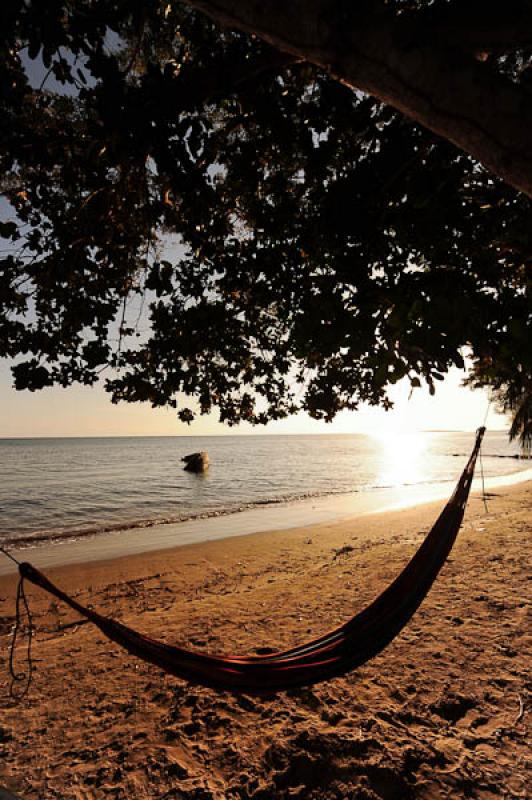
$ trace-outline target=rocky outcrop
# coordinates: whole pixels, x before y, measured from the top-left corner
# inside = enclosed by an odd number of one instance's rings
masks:
[[[205,472],[208,468],[210,463],[208,453],[205,451],[201,451],[184,456],[181,460],[185,462],[184,470],[196,473],[200,473]]]

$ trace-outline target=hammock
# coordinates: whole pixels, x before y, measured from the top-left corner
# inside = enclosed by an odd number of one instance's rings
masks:
[[[411,560],[390,586],[368,606],[343,625],[329,633],[297,647],[269,655],[245,656],[215,655],[173,646],[150,638],[125,625],[84,606],[58,588],[42,573],[27,563],[19,564],[20,575],[65,603],[99,628],[104,635],[133,655],[191,683],[222,690],[267,693],[305,686],[342,675],[366,662],[385,648],[409,621],[426,596],[452,548],[461,524],[470,490],[476,462],[485,428],[478,428],[474,448],[452,496],[423,542]]]

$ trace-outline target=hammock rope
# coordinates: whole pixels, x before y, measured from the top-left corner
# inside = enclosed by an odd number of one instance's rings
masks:
[[[11,682],[9,692],[11,697],[16,700],[21,700],[29,691],[31,685],[33,673],[32,647],[34,627],[28,601],[25,593],[24,578],[20,577],[17,588],[16,603],[16,621],[12,636],[9,658],[9,670],[11,678]],[[24,613],[27,621],[26,628],[27,645],[26,660],[27,667],[26,672],[18,672],[15,667],[15,656],[17,640],[22,629],[22,621]]]
[[[84,606],[57,587],[42,573],[28,563],[19,564],[20,579],[26,579],[65,603],[95,625],[105,636],[135,656],[191,683],[220,690],[264,694],[305,686],[343,675],[363,664],[385,648],[409,621],[426,596],[450,553],[461,525],[485,428],[481,427],[477,432],[473,451],[451,497],[417,551],[399,575],[377,598],[343,625],[322,636],[298,646],[274,654],[244,656],[218,655],[172,646],[144,635],[121,623]]]

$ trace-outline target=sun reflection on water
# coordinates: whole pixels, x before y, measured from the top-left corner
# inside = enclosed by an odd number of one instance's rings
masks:
[[[396,486],[419,483],[423,482],[426,471],[426,463],[427,449],[430,437],[427,433],[413,432],[398,432],[384,431],[380,433],[373,434],[381,451],[380,455],[381,467],[378,475],[377,486]]]

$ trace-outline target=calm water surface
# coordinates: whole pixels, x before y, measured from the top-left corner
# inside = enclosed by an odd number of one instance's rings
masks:
[[[46,439],[0,439],[0,542],[37,545],[58,537],[77,537],[111,530],[149,527],[155,524],[232,513],[247,508],[339,493],[375,492],[383,488],[455,481],[472,447],[475,435],[459,433],[419,433],[377,438],[359,435],[181,437]],[[530,468],[530,461],[515,460],[519,448],[508,443],[506,433],[487,433],[482,451],[485,477],[497,477]],[[183,472],[182,455],[199,450],[208,450],[212,466],[205,476]]]

